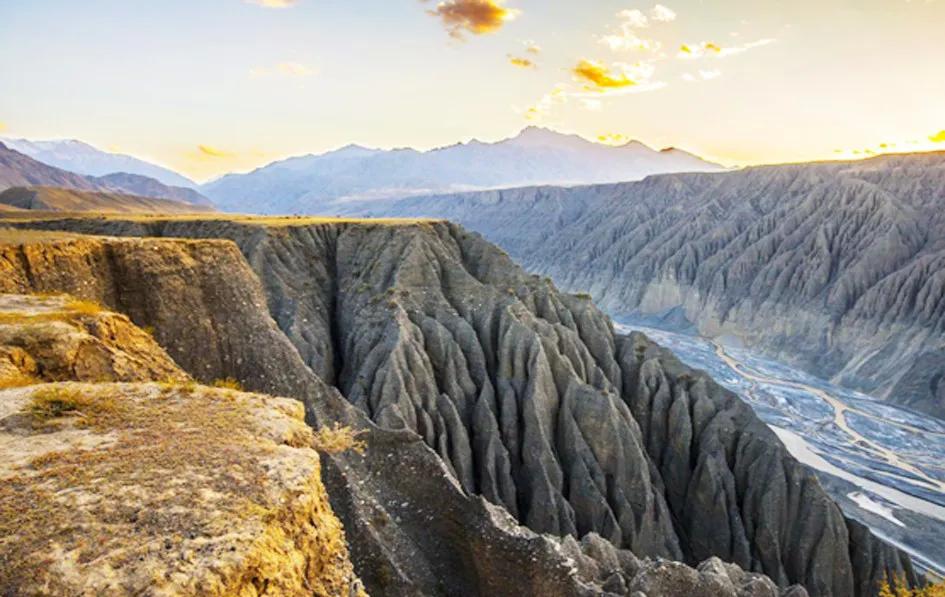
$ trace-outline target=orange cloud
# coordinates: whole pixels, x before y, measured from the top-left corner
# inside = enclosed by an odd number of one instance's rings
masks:
[[[287,8],[296,4],[298,0],[244,0],[248,3],[268,8]]]
[[[431,15],[439,17],[452,37],[461,39],[464,32],[479,35],[497,32],[506,22],[515,18],[521,11],[504,7],[505,0],[446,0],[441,2],[432,10],[428,11]]]
[[[625,72],[616,72],[601,63],[591,60],[583,59],[572,69],[572,73],[576,79],[585,83],[585,88],[589,90],[603,91],[609,89],[616,89],[634,86],[637,82],[629,78]]]
[[[531,60],[527,58],[510,55],[508,56],[510,64],[519,68],[528,69],[533,68],[537,68],[536,63]]]
[[[201,155],[212,158],[226,158],[235,157],[234,153],[219,149],[208,145],[201,144],[196,147]]]
[[[945,143],[945,129],[936,134],[929,137],[929,140],[935,143]]]
[[[523,42],[526,52],[537,55],[541,53],[541,47],[534,41],[529,40],[524,42]]]

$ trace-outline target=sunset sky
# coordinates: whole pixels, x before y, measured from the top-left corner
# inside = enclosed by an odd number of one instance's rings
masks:
[[[636,138],[654,147],[678,146],[730,165],[865,156],[870,152],[945,149],[945,0],[582,0],[316,0],[32,0],[0,3],[0,137],[78,138],[107,150],[128,153],[166,165],[200,180],[234,170],[245,170],[287,156],[328,150],[352,142],[378,147],[410,146],[425,149],[471,139],[499,140],[532,123],[615,143]]]

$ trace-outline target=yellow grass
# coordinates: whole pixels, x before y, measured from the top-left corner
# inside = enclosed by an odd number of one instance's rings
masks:
[[[0,213],[0,220],[24,222],[84,219],[95,219],[113,221],[153,222],[170,221],[229,221],[254,225],[277,227],[302,226],[325,224],[344,224],[349,223],[398,226],[445,221],[441,219],[417,218],[368,218],[321,216],[267,216],[203,213],[166,215],[160,214],[122,214],[98,212],[27,212]]]
[[[238,391],[242,391],[243,387],[241,383],[237,380],[232,378],[227,378],[223,379],[218,379],[213,381],[212,386],[216,388],[226,389]]]
[[[39,379],[19,371],[15,373],[2,378],[0,378],[0,390],[23,387],[40,383]]]
[[[103,424],[108,417],[115,414],[117,410],[116,401],[109,395],[93,398],[77,389],[66,386],[56,385],[52,386],[44,385],[32,393],[29,409],[29,413],[32,417],[35,425],[42,426],[56,419],[67,416],[80,418],[83,425]]]
[[[347,426],[341,426],[338,422],[332,427],[324,427],[314,432],[314,446],[317,451],[329,454],[336,454],[350,450],[352,450],[359,454],[363,454],[366,449],[366,445],[363,440],[357,439],[361,432],[356,432]]]
[[[919,588],[910,589],[907,583],[898,579],[894,579],[891,583],[887,581],[880,586],[879,597],[945,597],[945,583],[938,583]]]

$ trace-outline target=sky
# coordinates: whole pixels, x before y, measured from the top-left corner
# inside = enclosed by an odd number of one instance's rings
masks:
[[[616,145],[635,138],[655,148],[680,147],[728,165],[861,157],[883,152],[945,149],[945,0],[322,0],[32,0],[0,2],[0,136],[35,139],[77,138],[109,151],[128,153],[172,168],[198,180],[253,168],[288,156],[327,151],[353,142],[368,146],[430,148],[476,139],[492,141],[510,137],[526,125],[540,125]]]

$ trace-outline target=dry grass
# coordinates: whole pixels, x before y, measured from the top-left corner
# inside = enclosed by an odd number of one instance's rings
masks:
[[[324,427],[314,432],[314,446],[317,451],[329,454],[336,454],[351,450],[359,454],[363,454],[367,448],[366,444],[363,440],[357,439],[361,432],[356,432],[349,427],[337,423],[332,427]]]
[[[32,393],[29,411],[35,427],[41,427],[49,424],[62,417],[77,417],[81,426],[100,426],[109,422],[109,417],[114,417],[118,412],[117,404],[113,397],[107,396],[93,398],[76,388],[63,385],[44,385]]]
[[[200,396],[198,408],[193,399],[175,393],[158,398],[149,394],[156,386],[115,384],[55,384],[35,391],[23,414],[32,419],[34,433],[46,433],[51,426],[91,428],[96,432],[113,434],[118,440],[102,449],[53,451],[32,459],[29,469],[0,483],[0,587],[15,586],[15,579],[30,578],[49,565],[35,554],[53,554],[55,544],[65,551],[79,550],[79,562],[89,562],[109,554],[116,569],[146,555],[149,549],[141,537],[160,538],[167,549],[176,548],[186,539],[223,533],[193,508],[191,490],[168,491],[169,478],[178,483],[194,483],[223,497],[216,505],[219,520],[244,519],[256,504],[266,504],[267,470],[256,443],[248,401],[226,396],[220,391],[208,389]],[[98,495],[101,499],[78,510],[68,506],[68,495]],[[93,534],[82,529],[99,529]]]
[[[276,227],[306,226],[325,224],[361,224],[391,226],[400,226],[441,222],[446,220],[425,218],[370,218],[315,216],[266,216],[202,213],[166,215],[162,214],[121,214],[102,212],[25,212],[4,213],[0,218],[18,222],[90,219],[114,221],[149,222],[172,221],[230,221],[238,223]],[[52,233],[44,232],[46,240],[68,234],[58,232]],[[82,236],[71,233],[73,238]],[[0,235],[0,241],[4,240]]]
[[[50,309],[38,310],[34,312],[7,310],[0,313],[0,325],[24,325],[57,321],[70,322],[86,317],[98,315],[104,311],[104,307],[94,301],[69,298],[67,295],[49,295],[40,298],[59,298],[64,299],[61,307],[57,306]]]
[[[41,383],[41,380],[22,372],[19,371],[15,373],[2,378],[0,378],[0,390],[23,387]]]
[[[218,379],[213,381],[212,386],[216,388],[232,390],[237,391],[243,391],[243,387],[241,383],[237,380],[233,378],[226,378],[222,379]]]
[[[103,307],[97,303],[87,300],[80,300],[76,299],[68,302],[65,307],[69,311],[82,315],[94,315],[102,312]]]
[[[879,597],[945,597],[945,583],[938,583],[919,588],[910,589],[907,583],[895,577],[891,582],[885,582],[880,586]]]

